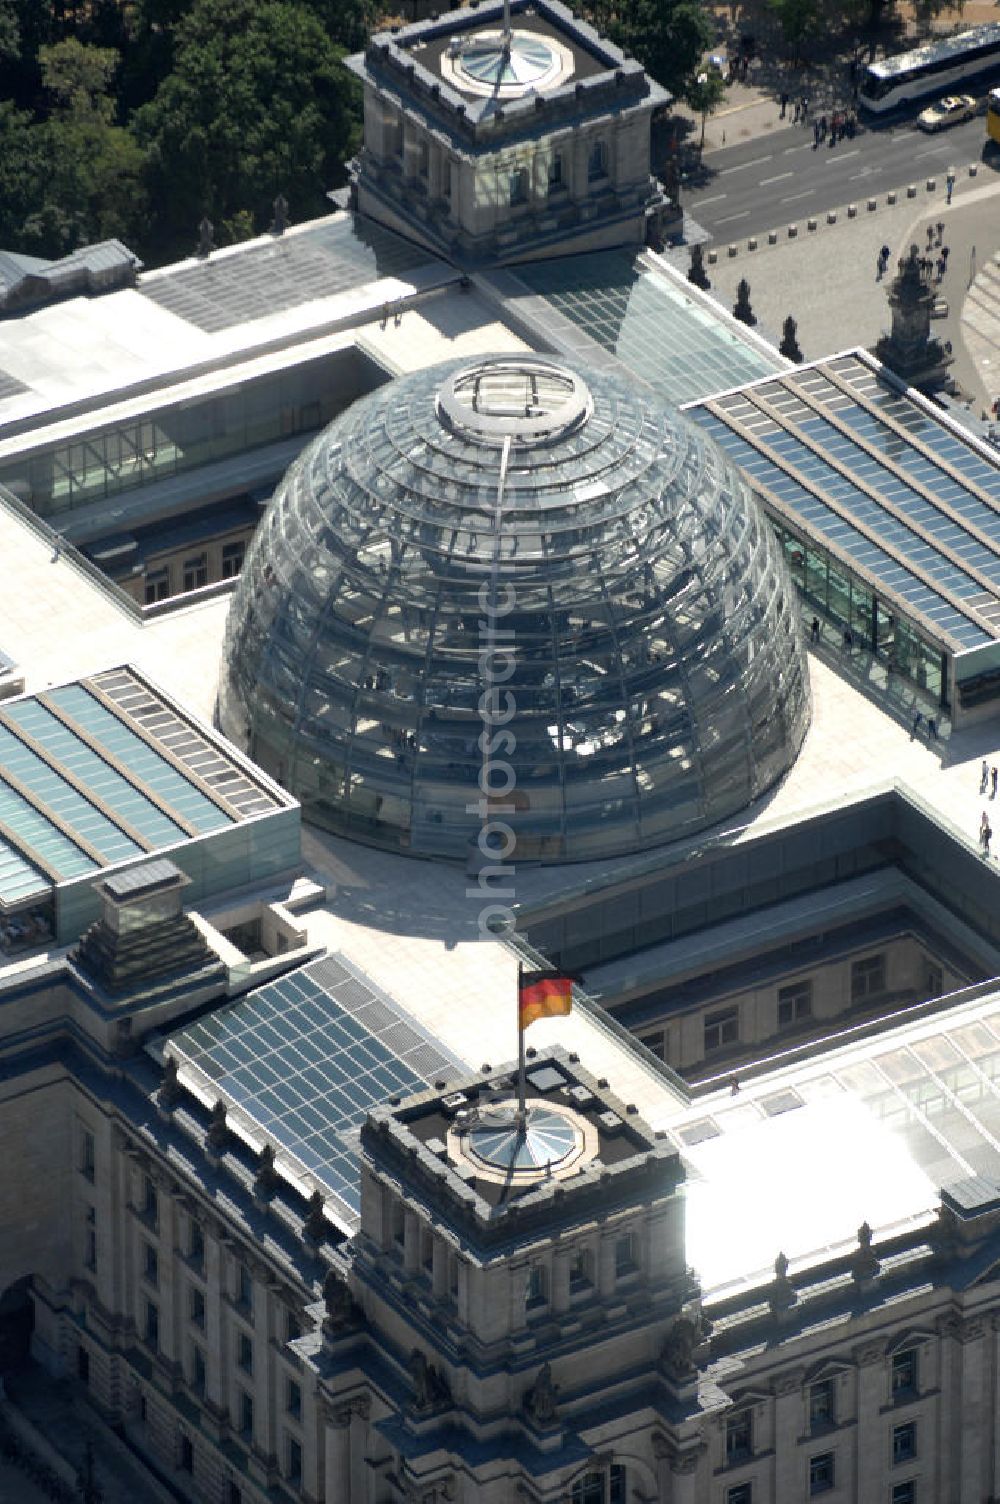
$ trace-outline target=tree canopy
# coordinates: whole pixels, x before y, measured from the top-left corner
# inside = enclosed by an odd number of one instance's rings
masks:
[[[708,13],[697,0],[589,0],[586,9],[588,17],[599,30],[640,60],[653,77],[676,97],[684,97],[699,69],[703,55],[712,42],[713,32]]]

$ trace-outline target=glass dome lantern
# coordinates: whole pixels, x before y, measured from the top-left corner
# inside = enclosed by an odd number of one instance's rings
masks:
[[[423,856],[466,860],[482,828],[479,777],[490,755],[510,765],[504,792],[490,807],[515,832],[517,861],[563,862],[617,855],[675,839],[734,815],[780,778],[794,760],[809,722],[810,699],[795,596],[776,541],[745,481],[709,437],[662,401],[611,373],[579,371],[528,353],[457,362],[405,376],[356,402],[313,440],[287,472],[251,545],[227,621],[218,712],[224,731],[301,800],[305,819],[350,837]],[[499,660],[484,658],[487,620],[512,650],[502,684],[505,726],[484,728],[481,699]]]

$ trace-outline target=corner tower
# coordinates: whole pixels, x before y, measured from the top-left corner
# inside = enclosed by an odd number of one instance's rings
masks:
[[[363,148],[350,167],[354,203],[363,213],[463,264],[490,263],[644,242],[661,234],[669,207],[650,169],[651,113],[670,98],[641,67],[555,0],[495,0],[373,37],[365,52],[347,60],[365,89]]]
[[[334,1409],[347,1398],[366,1415],[364,1453],[405,1498],[475,1498],[485,1504],[531,1499],[599,1498],[665,1497],[658,1474],[664,1458],[682,1453],[698,1407],[692,1355],[702,1336],[698,1291],[685,1259],[681,1160],[671,1145],[564,1052],[556,1050],[527,1064],[527,1121],[518,1128],[511,1075],[506,1071],[480,1076],[373,1113],[362,1130],[362,1221],[353,1256],[352,1295],[364,1311],[363,1328],[336,1311],[325,1329],[323,1385]]]

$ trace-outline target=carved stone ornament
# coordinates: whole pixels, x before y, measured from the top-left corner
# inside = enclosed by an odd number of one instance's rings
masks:
[[[268,1199],[274,1195],[280,1183],[280,1178],[275,1167],[275,1151],[272,1145],[265,1142],[257,1166],[253,1189],[254,1196],[259,1200]]]
[[[323,1297],[326,1309],[324,1328],[327,1332],[339,1332],[352,1324],[355,1313],[355,1305],[345,1281],[332,1270],[326,1276],[323,1286]]]
[[[769,1304],[772,1314],[781,1315],[796,1303],[798,1297],[788,1277],[789,1260],[783,1252],[779,1252],[775,1260],[774,1267],[775,1278],[769,1292]]]
[[[416,1410],[421,1411],[448,1403],[451,1399],[450,1387],[445,1377],[432,1365],[428,1363],[426,1357],[421,1350],[415,1348],[412,1352],[408,1365],[413,1389],[413,1405]]]
[[[213,1108],[209,1125],[206,1134],[206,1147],[213,1154],[220,1155],[226,1147],[229,1139],[229,1131],[227,1125],[227,1111],[225,1102],[219,1098]]]
[[[538,1373],[534,1385],[525,1392],[523,1406],[527,1417],[539,1426],[551,1426],[557,1419],[557,1398],[558,1386],[553,1382],[550,1362],[545,1361]]]
[[[796,1370],[791,1372],[778,1375],[773,1382],[774,1392],[779,1396],[785,1396],[802,1390],[804,1378],[803,1370]]]
[[[157,1094],[157,1102],[162,1111],[169,1113],[183,1094],[178,1075],[178,1063],[176,1057],[172,1055],[166,1055],[164,1063],[163,1078]]]
[[[861,1285],[868,1284],[877,1278],[881,1269],[880,1263],[872,1247],[872,1229],[866,1220],[858,1230],[858,1249],[852,1257],[850,1266],[853,1280]]]
[[[699,1343],[700,1333],[693,1321],[683,1316],[675,1320],[667,1334],[660,1352],[660,1367],[667,1377],[677,1380],[683,1380],[691,1377],[696,1372],[693,1356]]]
[[[310,1197],[308,1205],[307,1215],[302,1228],[302,1234],[305,1239],[314,1244],[318,1244],[322,1242],[326,1234],[326,1225],[323,1213],[324,1201],[322,1194],[319,1190],[315,1190]]]

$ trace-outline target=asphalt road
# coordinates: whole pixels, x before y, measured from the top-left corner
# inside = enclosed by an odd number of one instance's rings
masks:
[[[683,183],[684,208],[717,241],[728,242],[792,222],[915,183],[919,185],[930,175],[942,182],[949,165],[962,166],[981,159],[986,138],[984,117],[980,116],[931,135],[918,129],[912,119],[860,131],[831,148],[828,142],[813,150],[811,127],[794,126],[706,156],[696,177]]]

